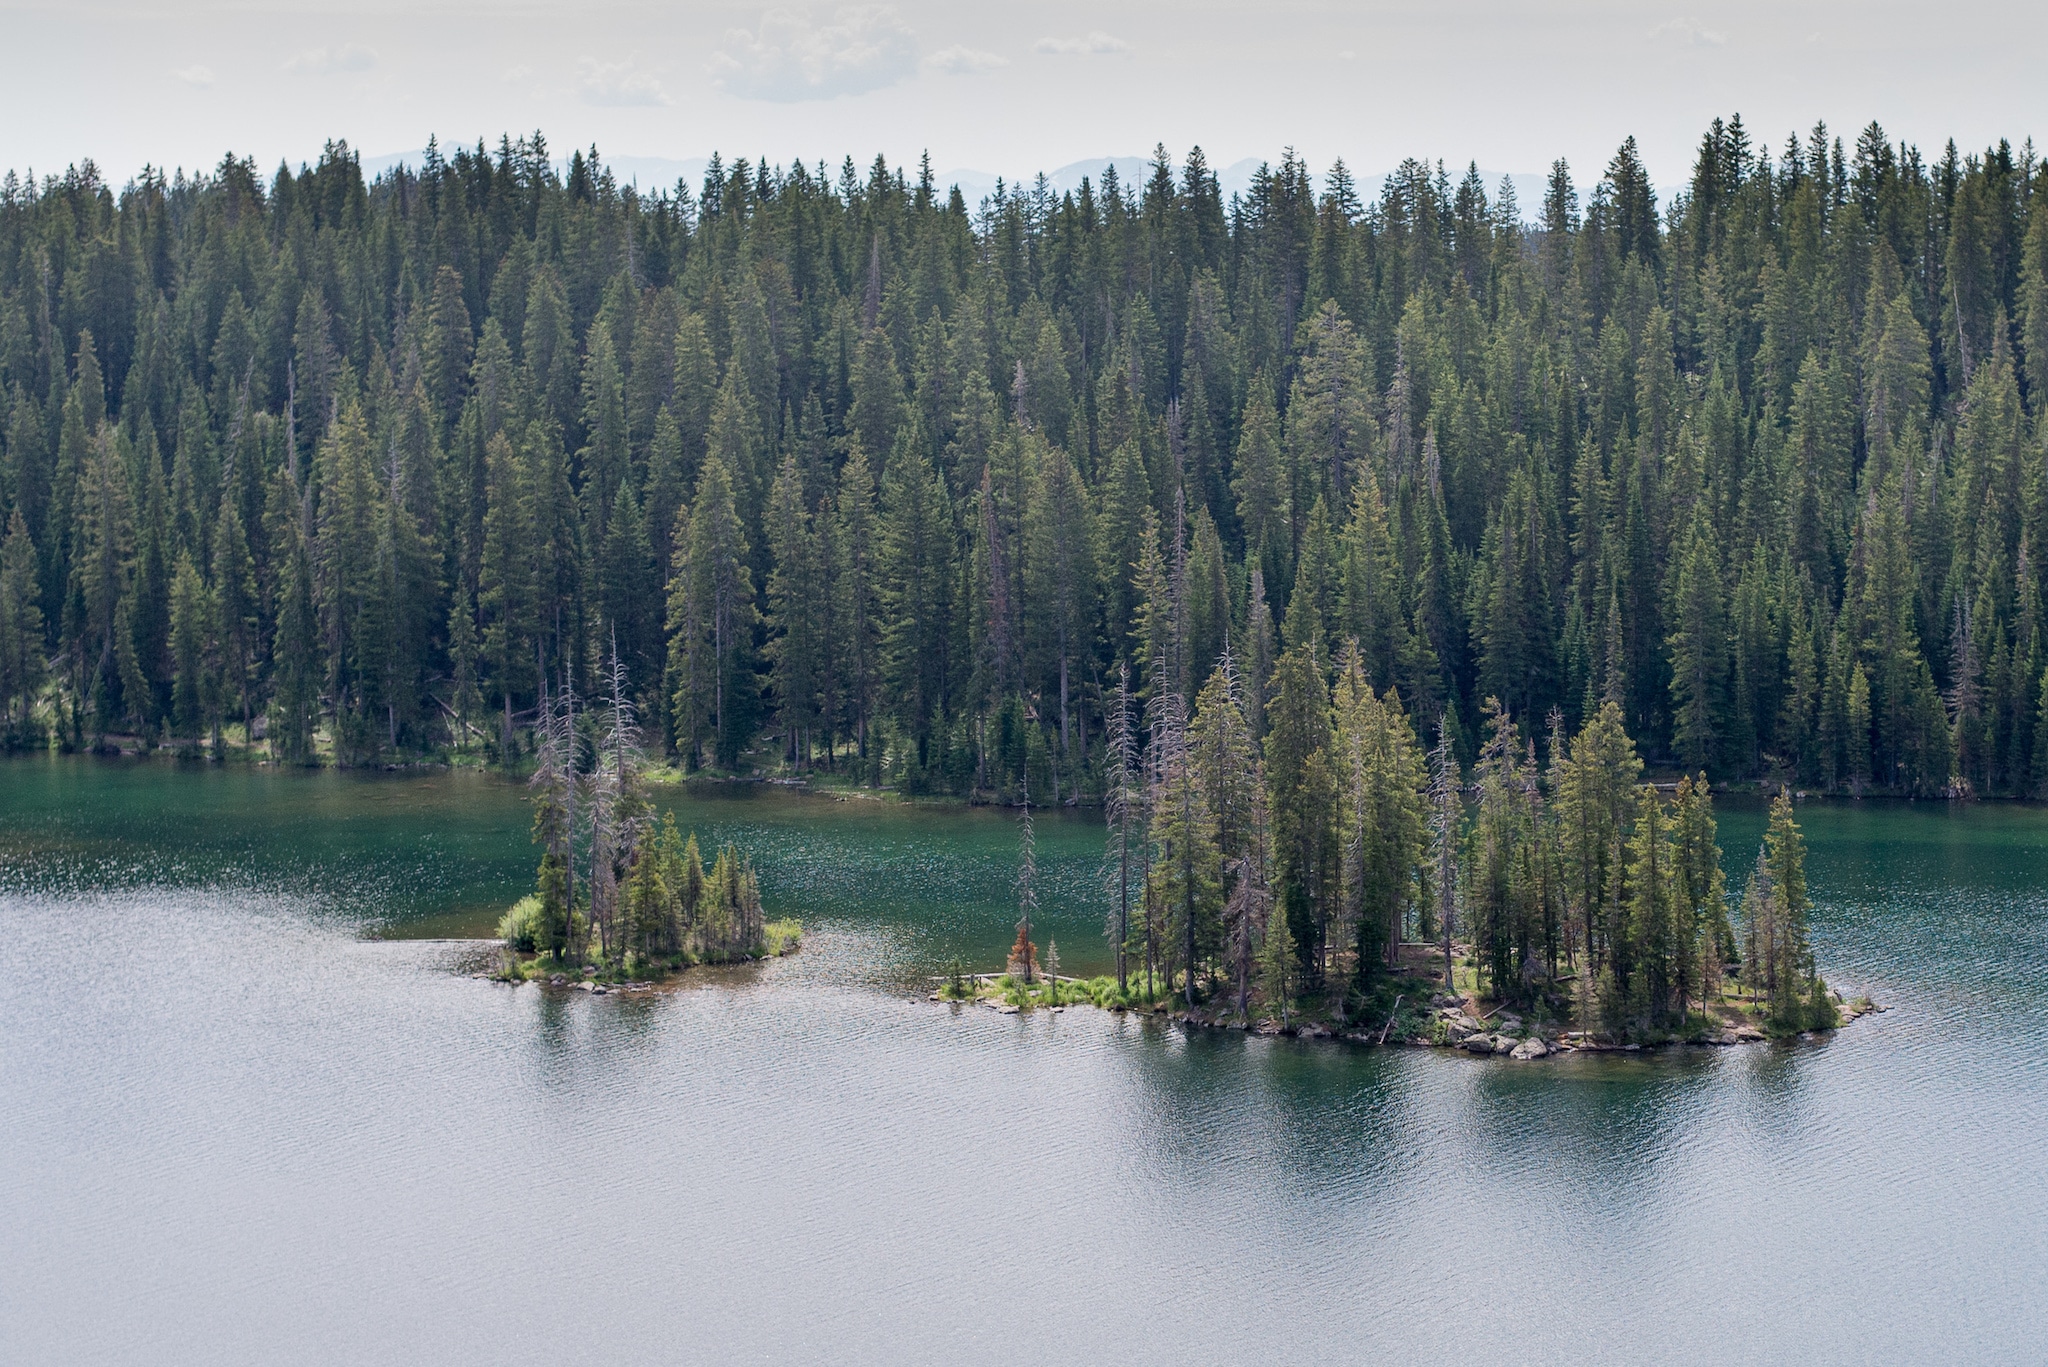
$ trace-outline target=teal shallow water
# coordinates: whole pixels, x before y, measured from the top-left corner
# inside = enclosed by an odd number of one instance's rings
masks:
[[[890,1362],[1023,1356],[1141,1362],[1446,1360],[2036,1362],[2048,1315],[2048,812],[2036,808],[1806,805],[1819,948],[1833,982],[1894,1006],[1826,1043],[1532,1065],[1201,1034],[1085,1011],[1018,1019],[904,999],[955,954],[990,961],[1011,936],[1014,824],[1001,814],[789,797],[673,795],[680,822],[753,849],[771,909],[803,916],[812,933],[798,957],[752,969],[704,972],[651,999],[563,997],[458,977],[463,946],[408,935],[474,933],[525,885],[533,863],[519,790],[478,776],[363,777],[37,759],[0,764],[0,1104],[0,1362]],[[1077,968],[1101,965],[1094,821],[1048,816],[1038,824],[1047,923]],[[1761,813],[1729,809],[1721,822],[1732,873],[1748,865]]]

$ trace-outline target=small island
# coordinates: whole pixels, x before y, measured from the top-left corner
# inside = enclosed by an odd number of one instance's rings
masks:
[[[694,832],[684,839],[671,815],[654,822],[634,713],[615,657],[609,698],[581,715],[572,685],[546,693],[536,728],[537,764],[531,780],[534,841],[543,847],[535,891],[514,904],[498,925],[502,949],[495,979],[508,982],[541,981],[605,992],[617,984],[644,984],[665,979],[694,965],[735,963],[785,955],[801,944],[800,922],[764,917],[755,871],[734,845],[723,846],[707,868]]]
[[[1468,783],[1445,733],[1424,757],[1392,690],[1376,698],[1347,651],[1328,714],[1309,709],[1306,722],[1271,705],[1265,754],[1254,753],[1227,655],[1182,733],[1170,708],[1156,714],[1140,756],[1125,697],[1111,714],[1107,927],[1117,972],[1087,979],[1060,976],[1056,943],[1034,946],[1036,852],[1028,802],[1019,820],[1018,932],[1003,973],[972,973],[956,963],[929,998],[1014,1012],[1079,1004],[1168,1015],[1181,1024],[1381,1044],[1440,1046],[1523,1061],[1573,1051],[1638,1050],[1672,1044],[1724,1045],[1826,1032],[1877,1008],[1867,996],[1847,1001],[1821,978],[1809,939],[1805,847],[1789,794],[1779,792],[1735,914],[1731,914],[1710,789],[1703,774],[1664,785],[1641,782],[1641,762],[1611,702],[1568,741],[1553,717],[1546,768],[1503,707],[1489,699],[1486,737]],[[1290,722],[1311,733],[1307,755],[1288,756]],[[1273,757],[1289,764],[1289,782],[1274,782]]]

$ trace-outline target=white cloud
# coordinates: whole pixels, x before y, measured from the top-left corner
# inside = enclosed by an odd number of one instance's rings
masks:
[[[996,54],[956,44],[932,53],[924,59],[925,67],[936,72],[952,75],[974,75],[1008,66],[1008,60]]]
[[[652,107],[671,103],[659,79],[651,72],[636,68],[632,62],[605,63],[587,55],[578,63],[577,90],[584,103],[600,107]]]
[[[502,73],[500,80],[505,83],[514,83],[524,80],[533,75],[533,68],[522,64],[513,67]]]
[[[1118,37],[1099,30],[1095,30],[1080,38],[1042,38],[1033,46],[1038,53],[1056,55],[1122,55],[1132,52],[1131,45]]]
[[[348,43],[337,49],[321,47],[297,54],[285,63],[285,71],[300,71],[318,75],[366,72],[374,68],[378,60],[376,52],[367,46],[356,43]]]
[[[175,78],[184,83],[199,88],[208,88],[213,85],[215,78],[213,71],[203,64],[194,64],[171,72]]]
[[[1690,17],[1678,17],[1659,25],[1649,32],[1653,39],[1667,40],[1686,46],[1723,46],[1727,40],[1725,33],[1704,26]]]
[[[829,23],[816,24],[808,13],[778,8],[765,12],[757,30],[728,29],[723,49],[715,54],[710,67],[723,91],[747,98],[791,102],[860,94],[892,85],[912,74],[918,65],[915,40],[893,5],[861,5],[837,9]]]

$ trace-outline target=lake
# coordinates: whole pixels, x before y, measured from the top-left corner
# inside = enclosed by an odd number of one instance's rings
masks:
[[[1892,1008],[1812,1043],[1521,1063],[1208,1033],[1082,1009],[1014,1017],[922,1000],[954,958],[993,968],[1013,935],[1014,819],[1007,813],[815,798],[773,790],[662,793],[683,826],[752,851],[769,911],[805,920],[803,951],[764,966],[691,972],[674,992],[599,997],[485,983],[459,972],[534,868],[522,789],[493,777],[353,775],[37,757],[0,763],[0,1356],[7,1363],[1098,1362],[2040,1362],[2048,1296],[2048,811],[2034,806],[1804,803],[1816,948],[1831,984]],[[1073,972],[1103,969],[1097,819],[1040,814],[1041,922]],[[1721,837],[1732,878],[1754,859],[1762,808],[1723,803]]]

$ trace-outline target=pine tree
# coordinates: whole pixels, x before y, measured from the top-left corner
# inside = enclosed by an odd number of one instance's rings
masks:
[[[321,664],[313,562],[303,534],[301,497],[288,469],[281,469],[273,485],[267,515],[272,564],[278,581],[273,593],[277,604],[272,654],[272,714],[268,722],[272,755],[289,763],[311,763],[320,692]]]
[[[1543,927],[1541,879],[1535,851],[1544,835],[1537,807],[1533,752],[1525,757],[1521,732],[1497,699],[1487,699],[1484,711],[1487,733],[1475,773],[1479,802],[1465,860],[1468,933],[1493,997],[1524,1006],[1532,1000]]]
[[[1299,969],[1299,952],[1293,938],[1288,917],[1276,906],[1267,916],[1259,957],[1261,991],[1268,1010],[1277,1012],[1282,1028],[1288,1027]]]
[[[572,687],[551,696],[543,679],[536,729],[535,768],[528,785],[534,794],[533,840],[544,850],[538,872],[539,895],[542,903],[542,939],[546,952],[558,960],[582,958],[583,942],[575,900],[575,858],[578,749]]]
[[[473,724],[482,711],[483,701],[478,685],[477,670],[478,659],[474,606],[467,592],[458,592],[451,604],[447,628],[447,636],[450,676],[447,703],[451,735],[458,749],[467,749]]]
[[[639,500],[630,484],[624,484],[615,495],[599,554],[597,579],[598,619],[608,637],[615,638],[635,691],[655,677],[661,626],[650,609],[657,600],[657,576]]]
[[[1320,986],[1327,963],[1328,881],[1334,872],[1334,782],[1327,750],[1331,739],[1328,696],[1310,644],[1293,646],[1281,657],[1275,672],[1263,753],[1269,782],[1280,913],[1291,921],[1290,933],[1302,958],[1303,979],[1312,986]]]
[[[880,680],[880,692],[911,747],[919,778],[929,775],[938,756],[934,747],[948,718],[951,701],[955,547],[954,517],[942,478],[920,454],[894,464],[885,482],[870,587],[880,628],[872,677]],[[852,539],[851,520],[841,516],[847,542]],[[843,541],[842,557],[852,553]]]
[[[321,640],[326,662],[324,688],[331,710],[336,753],[345,763],[373,759],[381,748],[379,723],[388,700],[385,688],[394,586],[378,546],[378,530],[384,518],[383,492],[371,464],[370,439],[361,407],[352,401],[344,404],[318,451],[324,477],[315,544]]]
[[[180,553],[172,581],[170,595],[170,631],[174,670],[172,733],[188,743],[195,743],[209,722],[216,682],[212,679],[211,629],[214,612],[211,597],[189,554]]]
[[[1037,662],[1033,677],[1056,676],[1061,765],[1070,771],[1077,766],[1075,716],[1081,663],[1096,633],[1094,591],[1098,578],[1094,555],[1095,534],[1088,490],[1064,452],[1055,447],[1043,451],[1032,481],[1032,495],[1025,519],[1026,614]],[[1052,656],[1049,669],[1043,659]]]
[[[1221,906],[1221,863],[1215,814],[1210,806],[1177,694],[1167,693],[1157,698],[1151,712],[1151,785],[1149,832],[1152,842],[1147,903],[1158,918],[1147,930],[1166,955],[1165,979],[1171,985],[1178,967],[1186,1003],[1194,1006],[1197,968],[1215,947]]]
[[[4,744],[10,746],[30,741],[33,706],[45,679],[44,622],[39,603],[36,554],[21,507],[16,506],[10,515],[5,541],[0,543],[0,719],[5,721]]]
[[[624,384],[611,337],[602,327],[593,329],[582,373],[582,426],[588,437],[575,458],[581,479],[584,518],[592,543],[602,545],[608,533],[613,509],[622,491],[630,487],[631,472],[629,436]]]
[[[232,499],[224,495],[214,533],[211,582],[215,621],[212,628],[220,650],[221,710],[232,705],[241,717],[244,744],[252,743],[253,697],[261,648],[261,606],[255,564],[238,507]]]
[[[503,716],[499,740],[501,754],[509,759],[514,741],[512,720],[518,699],[532,696],[540,681],[533,670],[540,644],[540,585],[532,552],[537,533],[532,485],[508,438],[500,432],[487,445],[487,495],[478,600],[482,629],[482,658],[488,662]]]
[[[1350,503],[1353,468],[1368,455],[1374,430],[1362,354],[1352,326],[1333,300],[1326,300],[1307,327],[1307,343],[1288,406],[1287,439],[1289,462],[1306,480],[1305,502],[1321,496],[1333,507],[1342,508]]]
[[[1127,954],[1131,936],[1131,906],[1133,882],[1146,840],[1140,824],[1143,800],[1135,708],[1128,663],[1119,663],[1116,687],[1108,700],[1104,788],[1104,810],[1109,832],[1102,869],[1110,894],[1104,932],[1114,950],[1119,996],[1128,992]]]
[[[1595,975],[1611,954],[1625,924],[1619,902],[1626,833],[1636,804],[1635,788],[1642,764],[1625,730],[1619,706],[1609,700],[1571,741],[1569,754],[1552,785],[1558,812],[1570,952],[1585,952],[1589,972]]]
[[[835,559],[832,563],[832,613],[838,625],[833,673],[838,681],[842,723],[864,759],[869,758],[872,728],[879,712],[887,648],[884,599],[889,570],[903,568],[895,553],[903,548],[890,539],[893,532],[905,530],[896,523],[877,521],[873,479],[863,451],[856,445],[841,471],[836,509]],[[930,554],[946,529],[933,525],[939,509],[922,502],[938,487],[943,508],[943,485],[920,460],[897,463],[902,478],[888,487],[900,496],[889,501],[889,512],[912,516],[917,524],[912,538],[920,551]],[[929,633],[918,640],[918,649],[929,649],[936,643]],[[911,726],[911,735],[921,735],[921,727]]]
[[[427,319],[426,376],[430,391],[438,402],[444,422],[452,422],[460,410],[474,345],[471,316],[465,301],[462,281],[453,268],[444,264],[435,274]]]
[[[767,531],[773,564],[767,585],[769,643],[767,648],[786,760],[799,766],[809,757],[805,737],[823,721],[822,677],[830,662],[825,656],[824,614],[831,608],[825,598],[826,578],[817,562],[817,545],[803,501],[802,486],[793,453],[786,455],[770,495]]]
[[[1249,1018],[1251,987],[1262,928],[1274,922],[1267,806],[1264,783],[1254,783],[1250,827],[1242,852],[1224,872],[1230,886],[1223,914],[1229,969],[1235,993],[1235,1009],[1241,1021]]]
[[[678,533],[679,557],[670,589],[668,687],[676,737],[693,767],[704,763],[707,741],[712,759],[722,768],[734,768],[752,735],[758,690],[754,669],[754,633],[757,617],[745,529],[735,505],[733,483],[722,459],[715,454],[707,458],[688,516],[688,531]]]
[[[1804,869],[1805,845],[1788,798],[1781,792],[1771,806],[1762,859],[1770,874],[1769,887],[1774,900],[1771,929],[1757,949],[1773,1020],[1798,1028],[1816,977],[1808,937],[1809,903]]]
[[[1018,870],[1015,887],[1019,909],[1016,940],[1010,954],[1009,973],[1020,977],[1027,986],[1034,982],[1037,974],[1037,955],[1031,936],[1033,916],[1038,906],[1035,840],[1028,786],[1023,795],[1018,821],[1019,843]]]
[[[1609,960],[1608,977],[1622,1013],[1634,1017],[1639,1002],[1650,1025],[1663,1026],[1673,1013],[1678,974],[1673,969],[1679,959],[1680,921],[1690,917],[1674,886],[1676,863],[1665,808],[1654,787],[1640,789],[1626,872],[1624,935],[1618,936]]]
[[[1673,631],[1669,639],[1674,748],[1683,762],[1693,768],[1718,767],[1727,719],[1727,626],[1724,612],[1720,564],[1711,523],[1701,504],[1676,555],[1668,616]]]
[[[1126,443],[1113,450],[1100,493],[1102,510],[1097,522],[1100,545],[1097,557],[1104,584],[1104,632],[1112,658],[1136,661],[1138,623],[1141,615],[1142,594],[1133,573],[1144,557],[1148,543],[1156,547],[1156,518],[1152,494],[1141,456],[1133,443]]]
[[[851,379],[852,401],[849,422],[864,448],[878,453],[891,451],[903,414],[904,390],[893,346],[884,330],[870,323],[855,352]]]
[[[1291,492],[1283,477],[1279,427],[1269,383],[1263,375],[1254,379],[1242,420],[1234,465],[1235,516],[1248,562],[1254,562],[1269,585],[1290,582],[1294,551]]]
[[[1430,909],[1443,946],[1443,991],[1456,994],[1453,943],[1460,875],[1458,848],[1461,842],[1462,814],[1460,807],[1461,776],[1451,747],[1448,727],[1440,723],[1437,743],[1430,753],[1430,785],[1429,789],[1431,852],[1430,880],[1434,901]]]
[[[1424,827],[1423,794],[1427,780],[1422,756],[1396,691],[1374,696],[1354,642],[1348,644],[1336,687],[1334,752],[1341,797],[1340,828],[1344,862],[1344,906],[1355,927],[1356,973],[1363,980],[1381,964],[1397,963],[1407,912],[1416,894],[1416,872],[1423,859]]]
[[[628,692],[628,673],[614,639],[604,675],[605,693],[597,710],[598,728],[594,745],[594,765],[585,781],[587,809],[591,825],[589,890],[592,922],[599,935],[601,957],[622,965],[630,944],[633,920],[630,906],[621,894],[641,853],[650,827],[651,808],[644,789],[637,719]]]
[[[1672,807],[1671,821],[1675,863],[1674,890],[1679,909],[1674,944],[1673,986],[1676,1007],[1682,1015],[1693,996],[1710,1006],[1721,977],[1721,966],[1735,951],[1734,934],[1727,915],[1725,881],[1709,789],[1704,774],[1681,780]]]

